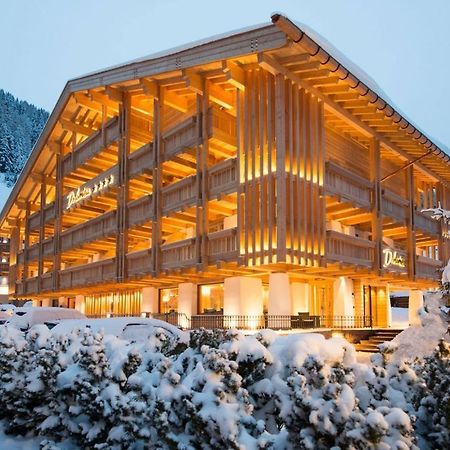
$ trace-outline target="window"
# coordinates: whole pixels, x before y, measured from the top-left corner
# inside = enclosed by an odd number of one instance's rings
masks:
[[[176,312],[178,308],[178,288],[165,288],[159,290],[159,305],[160,313],[164,313]]]
[[[217,284],[213,284],[203,285],[199,286],[199,314],[205,313],[214,313],[221,314],[223,313],[224,293],[224,286],[222,282]]]

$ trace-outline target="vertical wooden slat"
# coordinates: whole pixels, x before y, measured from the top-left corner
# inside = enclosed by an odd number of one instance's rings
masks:
[[[286,103],[284,75],[279,74],[275,76],[275,129],[276,151],[276,220],[277,262],[286,262],[286,178],[285,174],[286,148],[286,125],[285,121],[286,117],[285,113]]]
[[[372,239],[375,243],[374,260],[374,270],[378,272],[382,269],[382,229],[381,206],[381,189],[380,180],[381,176],[380,155],[380,147],[378,139],[372,138],[370,145],[370,178],[373,185],[373,192],[371,216]]]

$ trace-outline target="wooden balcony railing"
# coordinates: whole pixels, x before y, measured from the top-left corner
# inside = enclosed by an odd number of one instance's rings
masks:
[[[236,158],[232,158],[215,165],[209,169],[209,194],[211,198],[219,195],[226,194],[237,191],[238,184],[237,163]]]
[[[208,136],[212,142],[230,151],[237,149],[237,140],[236,119],[232,115],[225,111],[213,105],[208,112],[208,119],[209,131]]]
[[[114,281],[116,277],[116,265],[115,258],[112,258],[103,260],[62,270],[59,272],[60,284],[60,289],[66,289],[83,286],[83,287],[95,284],[99,284],[105,282]]]
[[[326,162],[325,181],[325,193],[336,196],[345,201],[349,201],[354,203],[358,206],[364,208],[369,208],[371,204],[371,192],[373,187],[371,182],[349,170],[345,169],[330,161]]]
[[[193,115],[184,120],[180,123],[169,130],[162,134],[163,150],[164,159],[167,160],[186,149],[194,146],[200,142],[199,132],[197,126],[197,116]]]
[[[391,191],[384,188],[382,192],[381,207],[381,211],[383,215],[390,217],[403,224],[406,220],[407,215],[407,211],[406,207],[408,206],[409,202],[405,199]]]
[[[42,246],[42,254],[44,258],[53,256],[54,254],[54,242],[53,237],[52,237],[43,241]]]
[[[54,273],[52,272],[47,272],[41,275],[41,291],[51,291],[53,288],[53,281]]]
[[[442,276],[439,270],[443,265],[442,261],[433,259],[428,257],[417,255],[416,258],[416,277],[421,278],[435,280],[439,279]]]
[[[120,129],[118,117],[114,117],[106,123],[103,134],[101,129],[93,133],[80,144],[74,148],[72,152],[68,153],[64,158],[63,163],[63,176],[66,176],[99,153],[103,149],[107,147],[119,139],[120,133]]]
[[[209,252],[208,257],[210,262],[214,263],[218,261],[224,261],[237,260],[238,256],[237,239],[237,228],[233,228],[227,229],[208,234],[208,242]]]
[[[128,203],[128,222],[129,228],[146,222],[152,219],[153,215],[153,195],[146,195]]]
[[[55,206],[54,201],[44,207],[44,224],[49,223],[55,219]],[[34,230],[39,228],[41,223],[41,212],[39,211],[31,215],[28,219],[29,229]]]
[[[164,214],[181,209],[193,204],[195,202],[196,194],[196,177],[191,176],[163,188],[162,191],[162,209]]]
[[[84,243],[90,242],[113,235],[117,232],[117,227],[116,210],[108,212],[88,221],[81,223],[70,228],[61,233],[61,248],[63,251],[80,246]]]
[[[357,237],[351,236],[331,230],[327,230],[326,251],[326,259],[332,261],[339,261],[360,266],[369,267],[373,266],[374,256],[374,251],[375,243],[371,241]]]
[[[129,174],[130,178],[133,178],[144,173],[149,173],[153,167],[153,143],[149,143],[132,153],[129,157]]]
[[[33,294],[37,292],[38,292],[39,281],[39,277],[34,277],[30,278],[26,278],[23,288],[23,295]]]
[[[168,269],[177,268],[181,267],[188,266],[195,264],[195,238],[191,238],[182,240],[168,244],[161,245],[162,263],[162,269]]]
[[[440,232],[440,225],[438,221],[423,213],[419,211],[415,211],[414,221],[416,228],[424,232],[428,233],[432,235],[438,235]]]
[[[26,253],[28,262],[29,261],[34,261],[38,260],[39,256],[39,244],[34,244],[28,248]]]
[[[135,252],[128,253],[126,257],[127,265],[127,273],[129,277],[132,277],[144,275],[151,273],[152,269],[152,256],[151,249],[147,249]]]

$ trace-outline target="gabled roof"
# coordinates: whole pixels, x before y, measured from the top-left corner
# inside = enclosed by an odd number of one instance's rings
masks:
[[[392,147],[400,151],[403,158],[411,160],[422,156],[428,152],[426,169],[434,172],[444,180],[450,182],[450,156],[393,106],[373,80],[330,45],[327,41],[303,25],[296,24],[281,14],[273,14],[272,23],[254,26],[195,42],[189,44],[85,75],[68,81],[61,94],[42,132],[31,153],[29,158],[0,215],[0,227],[4,227],[7,218],[14,204],[19,197],[24,185],[57,123],[72,94],[78,92],[144,78],[150,78],[165,73],[193,67],[215,61],[236,58],[243,55],[260,54],[266,51],[282,48],[289,44],[296,46],[306,52],[315,60],[320,62],[321,67],[328,70],[342,81],[349,84],[351,91],[356,93],[394,123],[422,148],[412,152],[404,151],[397,146]],[[362,131],[370,126],[361,121]]]

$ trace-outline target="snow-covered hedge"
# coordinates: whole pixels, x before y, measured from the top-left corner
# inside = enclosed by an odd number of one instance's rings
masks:
[[[83,449],[138,449],[149,448],[172,449],[371,449],[448,448],[449,441],[449,346],[443,342],[433,358],[410,365],[403,363],[387,364],[392,348],[388,345],[373,366],[356,363],[354,348],[344,340],[337,338],[326,339],[318,334],[280,336],[268,330],[252,336],[245,336],[238,332],[192,332],[188,345],[158,329],[145,344],[134,344],[85,329],[73,331],[65,337],[52,334],[44,327],[36,327],[26,334],[4,326],[0,330],[0,417],[11,434],[37,434],[47,438],[41,447],[47,450],[58,448],[57,442],[69,439]]]

